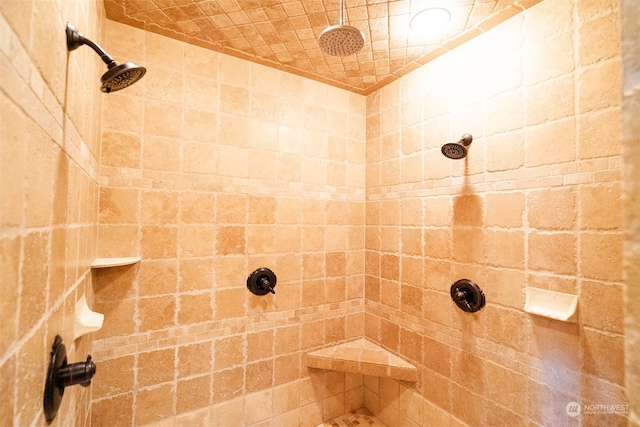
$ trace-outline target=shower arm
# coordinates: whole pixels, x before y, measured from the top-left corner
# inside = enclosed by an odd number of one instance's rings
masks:
[[[117,65],[115,61],[102,47],[81,35],[74,26],[68,23],[66,28],[67,44],[68,50],[71,51],[76,49],[82,45],[86,45],[93,49],[101,58],[108,67],[110,69]]]

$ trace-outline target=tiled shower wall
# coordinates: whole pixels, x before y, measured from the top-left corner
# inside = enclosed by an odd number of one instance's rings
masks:
[[[633,0],[621,0],[622,54],[624,73],[622,109],[624,176],[625,218],[625,279],[626,283],[625,294],[626,382],[630,408],[629,426],[640,426],[640,305],[636,302],[640,301],[640,128],[640,64],[638,52],[640,48],[640,3]]]
[[[626,425],[625,413],[587,413],[572,419],[565,410],[567,403],[626,405],[624,368],[620,102],[621,71],[618,2],[547,0],[367,97],[367,165],[365,335],[417,365],[422,377],[416,385],[365,380],[365,405],[390,427],[401,425],[444,425],[454,418],[475,425]],[[523,312],[526,286],[579,294],[578,323],[562,323]],[[456,308],[448,292],[451,284],[462,277],[476,281],[486,293],[487,306],[472,315]],[[441,144],[457,140],[467,132],[475,137],[464,160],[449,160],[440,153]]]
[[[108,21],[106,48],[112,55],[133,58],[148,68],[147,76],[137,84],[104,98],[101,166],[99,256],[142,256],[139,265],[101,270],[96,275],[96,310],[105,313],[105,327],[96,333],[95,354],[105,379],[94,384],[93,425],[146,424],[175,417],[178,423],[193,422],[203,425],[251,425],[271,421],[280,426],[313,425],[363,405],[363,377],[318,371],[308,372],[302,355],[308,351],[363,335],[365,127],[365,97],[143,31]],[[246,289],[246,277],[257,267],[270,267],[278,277],[275,295],[255,296]]]
[[[55,335],[60,334],[66,347],[69,362],[85,360],[92,347],[92,336],[84,336],[74,342],[74,304],[84,293],[90,302],[92,297],[90,264],[95,255],[97,224],[99,131],[101,127],[99,77],[106,70],[91,49],[83,48],[68,54],[66,46],[65,25],[68,20],[97,42],[101,40],[104,13],[101,1],[4,1],[0,2],[0,277],[0,393],[4,401],[0,405],[0,425],[45,425],[42,403],[49,354]],[[67,389],[53,425],[88,425],[92,388],[73,387]]]

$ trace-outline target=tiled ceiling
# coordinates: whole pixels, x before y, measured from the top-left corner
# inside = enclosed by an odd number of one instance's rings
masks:
[[[361,30],[365,36],[365,45],[359,53],[346,57],[336,57],[325,54],[319,48],[318,37],[325,28],[339,23],[340,0],[104,0],[107,18],[186,42],[300,75],[365,95],[374,91],[537,3],[542,0],[344,0],[346,11],[345,22]],[[451,21],[439,36],[428,38],[414,33],[409,26],[411,18],[419,11],[434,7],[446,8],[451,14]]]

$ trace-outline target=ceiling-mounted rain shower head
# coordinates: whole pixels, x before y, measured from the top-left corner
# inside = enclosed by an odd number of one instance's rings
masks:
[[[348,25],[344,25],[344,9],[343,0],[340,0],[340,21],[338,25],[330,26],[323,30],[318,39],[321,50],[330,55],[343,57],[355,54],[361,50],[364,45],[365,38],[363,33],[358,29]]]
[[[86,45],[92,48],[98,54],[108,67],[108,71],[100,78],[102,83],[101,90],[103,92],[108,93],[123,89],[136,82],[143,77],[146,72],[146,68],[138,66],[131,62],[127,62],[123,64],[119,64],[103,49],[98,45],[90,40],[85,38],[72,24],[67,23],[66,30],[66,35],[67,47],[69,51],[75,50],[82,45]]]
[[[461,159],[467,156],[468,151],[467,146],[469,146],[473,139],[471,134],[464,134],[461,139],[457,142],[453,143],[447,143],[442,146],[441,150],[442,154],[448,158],[453,159]]]

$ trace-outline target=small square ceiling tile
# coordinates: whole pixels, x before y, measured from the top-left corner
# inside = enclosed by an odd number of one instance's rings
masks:
[[[292,17],[303,16],[305,15],[305,11],[303,6],[301,2],[299,1],[292,1],[294,2],[289,2],[282,4],[282,6],[286,13],[288,17]]]

